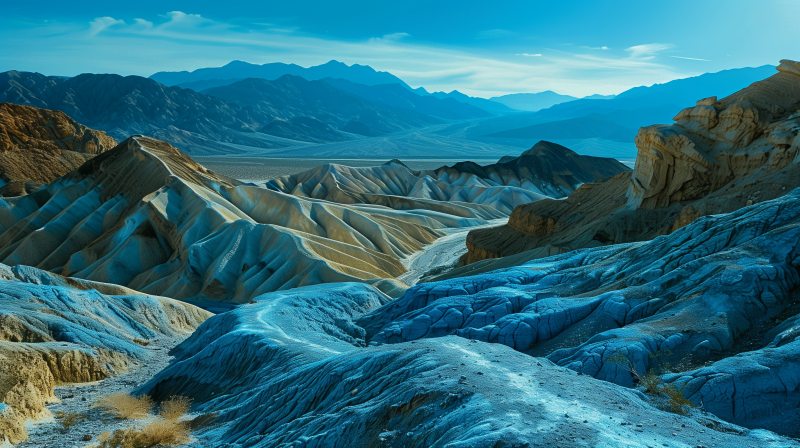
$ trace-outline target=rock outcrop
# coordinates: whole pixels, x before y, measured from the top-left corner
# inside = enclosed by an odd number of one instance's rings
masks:
[[[472,447],[551,446],[636,447],[654,444],[672,446],[738,446],[791,447],[800,445],[765,431],[750,431],[702,413],[691,418],[658,410],[642,394],[559,367],[547,360],[533,358],[503,345],[451,336],[402,343],[366,346],[369,333],[359,326],[359,318],[389,300],[370,286],[356,284],[303,288],[265,295],[230,312],[212,317],[175,350],[176,360],[149,382],[136,390],[159,399],[178,394],[195,398],[196,411],[217,414],[216,425],[194,433],[203,446],[268,447],[299,443],[305,446],[467,446]]]
[[[54,387],[63,384],[96,381],[125,371],[141,362],[152,338],[173,337],[190,333],[211,314],[196,307],[170,299],[146,295],[114,285],[74,280],[29,267],[0,265],[0,384],[0,442],[18,443],[28,438],[23,425],[27,420],[45,418],[51,416],[45,405],[57,400],[53,392]]]
[[[696,106],[680,111],[672,125],[656,125],[642,128],[635,140],[639,151],[633,174],[621,175],[601,184],[584,185],[564,201],[543,200],[517,207],[511,214],[508,225],[493,229],[482,229],[471,232],[467,240],[468,253],[462,260],[467,264],[484,260],[529,252],[531,258],[587,247],[647,240],[673,232],[702,216],[731,212],[745,206],[779,197],[800,184],[800,170],[798,162],[800,119],[800,77],[797,73],[798,63],[783,60],[776,74],[723,99],[709,98],[699,100]],[[468,266],[460,271],[466,274],[476,271]],[[488,262],[474,269],[488,269],[492,263]]]
[[[0,103],[0,180],[4,184],[0,188],[0,196],[14,196],[23,195],[41,188],[42,184],[48,184],[75,169],[89,159],[115,146],[116,142],[104,133],[90,129],[77,123],[62,112],[17,105],[8,103]]]

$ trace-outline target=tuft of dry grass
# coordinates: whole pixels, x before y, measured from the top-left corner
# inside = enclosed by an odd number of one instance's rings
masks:
[[[669,398],[669,403],[675,413],[682,415],[686,415],[686,407],[695,407],[694,403],[684,397],[683,386],[680,387],[673,383],[674,384],[663,385],[660,391]]]
[[[185,444],[191,440],[190,431],[186,423],[160,418],[139,429],[130,428],[126,429],[116,430],[113,434],[105,433],[97,438],[101,441],[97,448],[147,448],[157,446],[177,446]]]
[[[63,412],[56,415],[62,428],[61,429],[62,432],[67,432],[81,420],[86,418],[86,416],[82,414],[76,413],[63,413]]]
[[[182,396],[174,396],[163,402],[161,404],[159,415],[166,420],[176,421],[189,412],[191,404],[191,400],[189,398]]]
[[[99,398],[93,407],[101,408],[106,412],[114,415],[119,418],[126,419],[137,419],[146,418],[153,406],[153,401],[149,396],[145,395],[138,398],[132,396],[126,393],[118,393],[109,395]]]

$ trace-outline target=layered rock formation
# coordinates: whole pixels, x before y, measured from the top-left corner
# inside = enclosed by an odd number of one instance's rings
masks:
[[[48,418],[50,414],[45,405],[57,400],[52,389],[62,384],[96,381],[127,370],[140,363],[148,350],[147,343],[155,338],[173,337],[190,333],[211,314],[196,307],[170,299],[146,295],[114,285],[74,280],[29,267],[0,265],[0,384],[0,442],[19,443],[27,438],[24,426],[26,420]]]
[[[357,325],[366,330],[367,343],[391,344],[450,335],[503,345],[531,355],[545,357],[556,364],[587,375],[626,386],[650,372],[664,375],[662,379],[694,403],[728,421],[751,428],[764,428],[795,437],[800,436],[800,330],[800,188],[783,197],[744,208],[730,214],[702,217],[676,232],[648,243],[633,243],[585,249],[481,275],[419,285],[382,308],[358,319]]]
[[[531,251],[528,259],[585,247],[648,240],[674,231],[705,215],[730,212],[749,205],[778,197],[800,185],[800,171],[797,160],[800,143],[797,138],[800,127],[800,77],[797,63],[783,60],[776,74],[722,100],[709,98],[698,101],[696,106],[684,110],[675,117],[676,123],[668,126],[658,125],[642,128],[636,140],[639,151],[634,172],[629,176],[620,176],[601,184],[583,186],[564,201],[540,201],[519,207],[511,214],[508,225],[495,229],[475,230],[467,239],[468,252],[463,261],[469,263]],[[487,269],[494,263],[486,262],[483,267],[464,268],[462,274]]]
[[[397,160],[378,167],[354,168],[330,164],[290,176],[285,176],[265,183],[267,188],[299,196],[347,204],[377,204],[403,209],[415,208],[422,209],[430,208],[431,201],[484,204],[505,214],[510,213],[517,205],[546,198],[561,198],[571,193],[582,183],[604,180],[629,169],[614,159],[581,156],[563,146],[542,141],[518,157],[510,157],[496,164],[481,166],[472,162],[462,162],[449,167],[445,166],[435,170],[412,171]]]
[[[442,235],[438,229],[475,225],[504,215],[487,205],[394,198],[393,208],[366,204],[340,205],[248,185],[212,173],[166,143],[137,135],[95,158],[47,188],[30,195],[0,202],[0,258],[10,264],[26,264],[72,277],[124,285],[143,292],[182,299],[245,302],[262,293],[311,284],[363,280],[393,294],[406,286],[393,279],[406,271],[401,260]]]
[[[642,394],[559,367],[546,360],[533,358],[504,346],[452,336],[390,345],[367,345],[368,332],[358,324],[360,317],[388,301],[379,291],[363,284],[303,288],[260,296],[255,302],[207,320],[193,336],[175,350],[176,360],[152,380],[135,391],[161,399],[177,394],[195,398],[197,412],[217,413],[216,425],[193,434],[203,446],[266,447],[300,443],[304,446],[467,446],[471,447],[546,446],[638,447],[656,444],[668,446],[741,446],[788,447],[800,445],[765,431],[752,431],[725,423],[709,415],[699,415],[694,419],[658,410]]]
[[[0,190],[0,195],[7,196],[23,195],[41,188],[42,184],[48,184],[78,167],[90,158],[115,146],[116,142],[104,133],[90,129],[77,123],[62,112],[17,105],[8,103],[0,103],[0,179],[4,184]]]

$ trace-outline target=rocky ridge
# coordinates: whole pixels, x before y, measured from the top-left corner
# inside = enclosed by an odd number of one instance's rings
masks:
[[[484,260],[529,252],[530,258],[569,251],[578,248],[647,240],[673,232],[702,216],[731,212],[745,206],[778,197],[800,185],[797,160],[800,143],[797,138],[800,127],[800,71],[796,62],[782,61],[777,74],[721,100],[710,98],[699,100],[696,106],[680,111],[672,125],[657,125],[641,128],[636,140],[639,153],[633,173],[618,176],[604,183],[584,185],[564,201],[543,200],[517,207],[511,214],[508,225],[493,229],[484,229],[471,232],[467,240],[468,253],[463,260],[467,264]],[[490,269],[491,261],[487,263],[475,269]],[[476,272],[467,266],[461,273]]]
[[[0,205],[0,258],[11,264],[25,264],[76,278],[120,284],[146,293],[191,300],[245,302],[265,292],[311,284],[348,281],[366,281],[394,294],[406,287],[394,279],[406,271],[401,260],[442,235],[437,229],[472,226],[505,216],[488,205],[397,197],[380,204],[338,204],[248,185],[212,173],[169,144],[137,135],[97,157],[46,188],[27,196],[8,199]]]
[[[115,146],[116,142],[104,133],[90,129],[76,122],[62,112],[17,105],[8,103],[0,103],[0,178],[4,184],[0,190],[0,195],[7,196],[23,195],[41,188],[43,184],[48,184],[81,165],[87,160]]]

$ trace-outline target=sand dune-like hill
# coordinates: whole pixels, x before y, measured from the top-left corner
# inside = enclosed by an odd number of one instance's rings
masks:
[[[783,60],[776,74],[723,99],[708,98],[697,101],[697,105],[681,111],[672,125],[654,125],[640,129],[636,142],[639,151],[634,171],[620,175],[606,182],[584,185],[563,201],[544,200],[517,207],[512,213],[507,226],[471,231],[467,241],[468,252],[462,260],[466,263],[514,255],[529,259],[565,252],[578,248],[647,240],[673,232],[702,216],[731,212],[750,205],[779,197],[800,184],[800,166],[798,162],[800,119],[800,64]],[[501,266],[499,261],[461,269],[457,275],[476,273]]]
[[[547,198],[560,198],[571,193],[583,183],[603,180],[630,169],[614,159],[582,156],[560,145],[542,141],[518,157],[510,157],[496,164],[483,166],[470,162],[462,162],[450,167],[445,166],[435,170],[413,171],[397,160],[377,167],[355,168],[332,164],[324,165],[311,170],[269,181],[264,186],[289,194],[347,204],[379,204],[401,209],[416,208],[429,208],[431,203],[444,207],[440,202],[482,204],[508,215],[518,205]]]
[[[0,190],[0,196],[14,196],[23,195],[41,188],[42,184],[48,184],[78,167],[94,156],[115,146],[117,142],[103,132],[90,129],[76,122],[62,112],[0,102],[0,181],[4,182]]]
[[[504,215],[488,205],[418,200],[396,209],[368,204],[338,204],[288,194],[235,181],[212,173],[167,143],[136,135],[36,193],[0,202],[0,259],[11,265],[24,264],[71,277],[122,285],[145,293],[189,300],[245,302],[262,293],[305,285],[346,281],[366,281],[389,293],[406,287],[393,279],[407,271],[401,260],[443,235],[438,229],[476,225]]]
[[[45,405],[55,402],[54,387],[65,384],[97,381],[139,367],[153,350],[148,345],[153,339],[176,337],[190,333],[211,314],[189,304],[166,298],[145,295],[119,286],[71,279],[29,267],[0,265],[0,385],[0,443],[19,443],[27,438],[25,423],[29,420],[40,420],[52,417]]]

